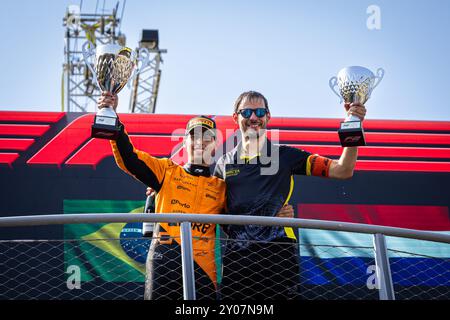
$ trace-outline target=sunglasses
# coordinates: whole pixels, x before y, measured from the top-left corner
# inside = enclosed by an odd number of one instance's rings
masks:
[[[247,119],[251,117],[253,112],[259,118],[263,117],[268,113],[268,109],[266,108],[258,108],[254,109],[248,108],[247,108],[237,111],[237,113],[242,115],[243,117]]]

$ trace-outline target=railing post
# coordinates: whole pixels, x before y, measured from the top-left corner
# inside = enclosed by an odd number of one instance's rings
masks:
[[[379,300],[395,300],[395,296],[392,279],[390,268],[388,255],[385,237],[383,234],[376,233],[373,240],[374,242],[374,248],[376,268],[377,275],[379,287]]]
[[[182,222],[180,229],[181,243],[182,265],[183,287],[183,292],[184,300],[196,300],[195,283],[194,265],[193,256],[192,237],[191,226],[191,222]]]

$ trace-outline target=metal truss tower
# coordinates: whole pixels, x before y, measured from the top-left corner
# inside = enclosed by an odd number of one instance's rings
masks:
[[[125,1],[123,4],[121,18],[117,17],[119,5],[121,3],[117,2],[115,7],[108,14],[104,7],[97,14],[98,2],[94,13],[88,13],[82,12],[82,1],[79,6],[74,5],[69,7],[63,20],[63,26],[66,28],[65,33],[65,62],[63,66],[62,89],[62,99],[61,103],[63,111],[72,112],[83,112],[95,110],[96,100],[100,93],[97,87],[93,82],[92,75],[84,62],[81,49],[83,44],[89,39],[94,45],[114,43],[125,45],[126,39],[124,35],[120,33],[120,24],[123,16]]]
[[[149,66],[142,70],[142,72],[133,80],[129,111],[132,113],[155,113],[157,99],[161,74],[160,65],[163,61],[160,54],[167,53],[167,50],[159,48],[159,41],[158,30],[143,30],[141,40],[137,49],[139,55],[139,49],[144,48],[148,50],[150,56],[149,59]]]

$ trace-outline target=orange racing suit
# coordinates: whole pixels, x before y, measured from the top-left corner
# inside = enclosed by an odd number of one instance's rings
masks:
[[[145,152],[135,149],[126,132],[123,125],[116,141],[111,140],[112,150],[117,164],[121,169],[157,192],[155,213],[162,213],[219,214],[224,212],[226,187],[225,182],[221,179],[210,175],[209,168],[197,166],[194,170],[188,166],[183,167],[166,158],[156,158]],[[192,229],[194,260],[197,269],[205,273],[215,287],[217,286],[215,258],[215,225],[194,223]],[[180,241],[180,226],[177,224],[159,223],[159,234],[155,234],[154,237],[159,237],[159,244],[175,246],[179,249]],[[205,168],[206,172],[200,172]]]

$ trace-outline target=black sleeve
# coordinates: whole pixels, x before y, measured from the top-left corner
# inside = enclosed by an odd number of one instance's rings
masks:
[[[292,174],[299,175],[306,175],[307,173],[307,163],[308,157],[312,155],[312,154],[306,151],[291,147],[287,146],[283,146],[283,150],[286,154],[288,164],[291,168],[292,172]]]
[[[121,128],[119,135],[116,141],[111,141],[112,148],[114,156],[119,167],[127,173],[131,175],[146,185],[152,188],[157,192],[160,191],[164,178],[165,171],[168,165],[168,159],[159,159],[152,156],[145,152],[135,149],[128,136],[122,123],[120,124]]]

